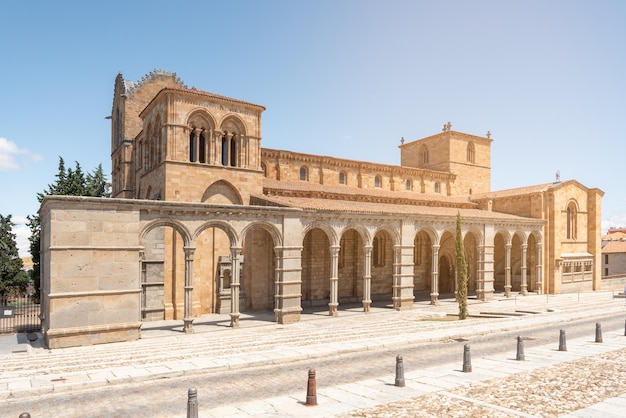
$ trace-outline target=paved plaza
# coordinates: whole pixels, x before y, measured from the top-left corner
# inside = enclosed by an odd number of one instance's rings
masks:
[[[591,310],[597,315],[626,314],[623,298],[616,297],[618,292],[596,292],[578,294],[517,296],[507,299],[500,295],[490,302],[470,301],[471,318],[462,322],[445,320],[458,309],[454,299],[443,299],[438,307],[425,300],[416,302],[412,310],[395,311],[381,304],[365,315],[356,305],[340,311],[339,317],[329,317],[324,307],[305,311],[299,324],[283,325],[274,323],[270,312],[242,316],[240,329],[231,329],[229,315],[210,315],[195,319],[193,335],[182,334],[182,321],[162,321],[144,324],[141,341],[51,350],[43,349],[40,340],[30,342],[24,335],[0,337],[0,416],[17,418],[26,406],[33,418],[45,416],[130,416],[105,413],[94,403],[79,403],[71,410],[55,410],[55,396],[83,396],[103,389],[148,387],[154,382],[165,379],[190,379],[208,374],[299,362],[306,360],[392,348],[402,352],[403,348],[420,344],[462,340],[499,331],[518,331],[549,324],[557,324],[566,329],[569,322],[588,317]],[[306,391],[301,387],[261,399],[233,401],[226,405],[199,404],[199,417],[305,417],[520,416],[618,417],[626,409],[626,339],[623,326],[604,330],[601,343],[595,341],[593,328],[587,336],[567,340],[567,351],[559,351],[559,335],[550,343],[526,348],[524,361],[516,361],[516,346],[501,354],[472,353],[472,372],[462,372],[462,352],[457,361],[417,368],[405,363],[405,387],[394,386],[397,375],[392,367],[386,375],[333,384],[321,378],[317,386],[317,406],[305,406]],[[161,417],[186,416],[186,393],[176,398],[175,412],[163,410]],[[135,390],[128,403],[142,404],[141,391]]]

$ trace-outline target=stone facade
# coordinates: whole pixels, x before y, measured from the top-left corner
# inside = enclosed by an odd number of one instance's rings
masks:
[[[185,87],[175,74],[157,70],[135,83],[116,77],[112,113],[112,199],[49,196],[41,206],[44,331],[50,348],[139,338],[142,321],[180,319],[186,332],[193,332],[193,318],[207,313],[230,312],[232,326],[237,328],[241,311],[274,310],[277,323],[298,322],[303,306],[327,305],[329,315],[340,315],[345,303],[360,303],[367,313],[373,300],[389,301],[394,309],[409,309],[420,292],[437,305],[440,293],[452,294],[456,289],[454,248],[456,216],[461,215],[469,278],[468,291],[480,299],[489,300],[495,292],[550,293],[600,289],[600,213],[602,192],[572,180],[497,192],[490,191],[490,148],[493,139],[452,131],[449,123],[441,133],[423,139],[399,143],[401,165],[396,166],[261,148],[261,106]]]

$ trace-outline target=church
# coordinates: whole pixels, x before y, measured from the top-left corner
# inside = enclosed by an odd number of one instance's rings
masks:
[[[264,106],[187,87],[175,73],[157,69],[136,82],[125,79],[120,72],[115,79],[111,119],[112,199],[65,196],[46,196],[39,211],[42,223],[42,311],[44,336],[50,348],[140,339],[142,322],[169,319],[180,320],[185,332],[192,333],[194,317],[214,313],[230,314],[230,325],[237,329],[241,312],[273,310],[276,322],[286,324],[299,321],[303,307],[326,307],[330,316],[340,315],[343,307],[359,305],[365,315],[376,302],[393,309],[410,309],[420,296],[437,305],[441,295],[455,295],[455,221],[460,215],[468,273],[468,293],[481,300],[533,293],[558,293],[600,290],[601,271],[601,189],[588,188],[573,179],[499,191],[491,191],[491,135],[480,136],[454,131],[449,122],[436,134],[416,140],[399,140],[399,166],[262,148],[261,118]]]

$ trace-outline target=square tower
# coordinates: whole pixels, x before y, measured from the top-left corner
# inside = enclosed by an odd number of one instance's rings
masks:
[[[401,166],[412,167],[445,172],[456,175],[449,194],[454,196],[486,193],[490,191],[490,148],[492,139],[449,130],[449,124],[447,129],[435,135],[399,145],[401,152]]]

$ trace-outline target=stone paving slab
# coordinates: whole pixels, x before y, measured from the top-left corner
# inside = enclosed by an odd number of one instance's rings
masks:
[[[340,311],[340,318],[331,318],[322,314],[306,316],[300,323],[287,326],[263,322],[256,319],[242,320],[242,328],[238,330],[215,326],[216,321],[199,320],[194,335],[173,332],[166,323],[143,331],[144,338],[138,341],[49,351],[31,345],[27,352],[0,354],[0,399],[91,388],[116,384],[139,384],[160,377],[277,363],[387,347],[397,347],[418,342],[446,341],[501,330],[523,330],[523,326],[536,325],[551,321],[567,322],[584,316],[586,310],[600,307],[606,313],[624,311],[623,303],[611,303],[610,293],[598,293],[583,296],[584,303],[579,303],[580,295],[536,295],[485,303],[473,301],[470,306],[474,311],[485,310],[526,309],[545,313],[494,320],[471,319],[460,328],[458,323],[422,321],[423,317],[457,309],[454,303],[432,306],[416,303],[416,309],[409,311],[378,309],[367,315],[357,311]],[[490,357],[473,359],[473,373],[461,373],[461,363],[406,373],[406,386],[401,393],[394,390],[392,375],[387,383],[380,380],[357,382],[343,388],[319,388],[318,397],[328,403],[316,407],[305,407],[307,415],[299,407],[297,416],[330,416],[351,411],[362,398],[387,404],[396,391],[399,401],[451,391],[460,386],[474,384],[485,380],[504,379],[512,373],[530,373],[538,369],[624,347],[625,337],[616,332],[604,332],[604,344],[595,343],[591,337],[568,342],[568,351],[559,353],[557,342],[526,350],[526,362],[516,362],[512,351],[500,358]],[[248,411],[255,411],[266,416],[288,416],[303,398],[301,392],[274,398],[261,408],[236,409],[241,416],[251,416]],[[450,405],[467,405],[468,401],[460,393],[446,398]],[[469,406],[490,416],[488,405],[475,401]],[[26,373],[20,366],[25,360],[42,366]],[[355,385],[364,385],[363,393],[355,393]],[[509,414],[507,407],[499,406],[499,412]],[[288,415],[270,415],[276,411],[284,411]],[[405,328],[409,329],[406,333],[398,334]]]

